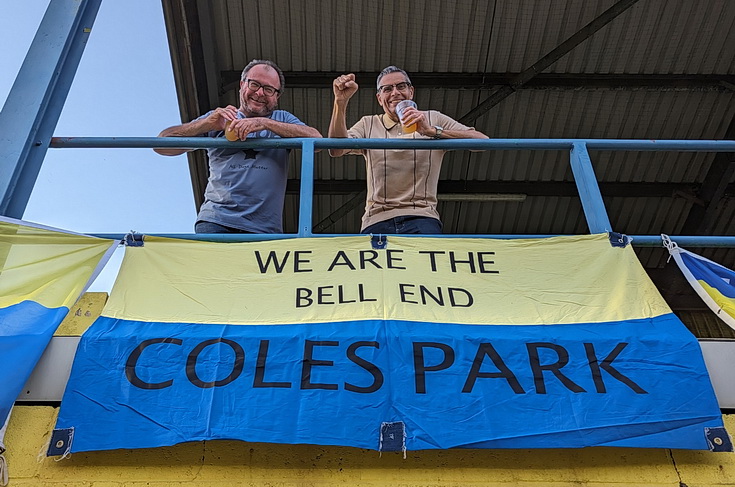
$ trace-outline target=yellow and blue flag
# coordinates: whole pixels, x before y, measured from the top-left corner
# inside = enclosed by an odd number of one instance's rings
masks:
[[[74,303],[92,281],[119,243],[111,240],[64,232],[17,220],[0,217],[0,354],[3,364],[0,392],[0,424],[4,426],[14,402],[56,329]]]
[[[712,432],[723,432],[722,419],[697,341],[670,310],[629,248],[612,247],[607,234],[526,240],[384,237],[381,246],[368,236],[302,239],[226,244],[145,237],[143,246],[127,247],[121,270],[103,313],[82,338],[51,443],[65,446],[48,454],[107,449],[156,447],[197,440],[228,439],[262,442],[340,445],[388,451],[459,448],[540,448],[610,446],[710,449]]]
[[[701,256],[681,248],[666,235],[662,235],[664,245],[668,250],[685,277],[694,290],[713,312],[723,321],[735,330],[735,272],[719,264]]]

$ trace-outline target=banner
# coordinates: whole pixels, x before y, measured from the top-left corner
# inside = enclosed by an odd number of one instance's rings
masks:
[[[668,250],[685,277],[694,290],[714,313],[731,328],[735,329],[735,272],[717,263],[689,251],[682,249],[666,235],[662,235],[664,245]]]
[[[189,441],[216,439],[351,446],[385,451],[460,448],[574,448],[594,445],[702,449],[712,448],[712,434],[727,437],[697,341],[671,312],[643,270],[631,248],[614,248],[605,234],[528,240],[385,237],[379,246],[370,236],[302,239],[230,244],[147,238],[142,247],[127,247],[121,270],[104,311],[81,340],[58,419],[50,454],[109,449],[158,447]]]
[[[76,301],[112,254],[118,242],[54,230],[25,222],[0,217],[0,356],[3,364],[0,382],[0,426],[5,424],[14,403],[56,329]],[[3,439],[0,434],[0,447]]]

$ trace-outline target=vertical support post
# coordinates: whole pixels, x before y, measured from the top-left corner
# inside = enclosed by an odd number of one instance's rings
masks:
[[[312,232],[314,176],[314,140],[305,138],[302,142],[302,156],[300,190],[299,221],[299,229],[298,233],[299,237],[308,237],[312,236]]]
[[[612,227],[608,217],[592,165],[590,157],[585,142],[573,142],[573,146],[570,152],[570,161],[575,181],[581,200],[584,213],[591,233],[606,233],[612,231]]]
[[[102,0],[51,0],[0,115],[0,214],[15,218],[22,218],[65,101]]]

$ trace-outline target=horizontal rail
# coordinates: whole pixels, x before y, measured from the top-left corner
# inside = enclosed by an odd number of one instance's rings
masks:
[[[348,148],[439,149],[502,150],[570,150],[575,143],[584,143],[589,150],[644,151],[723,152],[735,152],[735,141],[717,140],[654,140],[632,139],[447,139],[437,140],[415,139],[359,139],[337,138],[311,139],[295,138],[259,139],[255,141],[244,141],[230,142],[223,138],[197,137],[53,137],[50,144],[51,148],[174,148],[187,149],[210,148],[252,148],[250,147],[300,149],[306,141],[313,141],[315,149]]]
[[[735,141],[725,140],[659,140],[625,139],[448,139],[436,140],[414,139],[291,138],[277,138],[230,142],[223,138],[199,137],[53,137],[49,146],[55,148],[170,148],[185,149],[218,148],[265,148],[306,149],[302,155],[302,170],[313,178],[313,150],[338,148],[343,149],[417,149],[498,150],[558,150],[584,152],[591,150],[628,151],[730,152],[735,152]],[[301,180],[302,199],[299,220],[300,232],[292,234],[145,234],[150,236],[223,242],[261,241],[303,237],[332,237],[345,235],[311,233],[312,224],[310,220],[313,188]],[[589,159],[586,155],[579,164],[584,173],[574,178],[581,178],[586,193],[580,196],[585,205],[585,215],[591,228],[596,232],[605,231],[610,228]],[[724,247],[735,248],[735,237],[725,236],[671,236],[672,240],[683,246],[692,247]],[[434,237],[515,239],[534,238],[548,238],[560,235],[514,235],[494,234],[446,235]],[[633,245],[637,247],[658,247],[662,245],[661,235],[631,235]],[[93,234],[100,237],[122,239],[124,234]],[[579,190],[581,181],[576,181]]]
[[[261,241],[299,238],[299,234],[196,234],[140,233],[146,236],[204,241],[223,242],[240,242]],[[680,245],[691,248],[696,247],[719,248],[735,248],[735,236],[675,236],[669,235],[670,239]],[[402,234],[396,236],[405,237],[461,238],[501,239],[505,240],[518,239],[529,239],[550,238],[571,235],[543,234],[444,234],[434,235]],[[662,247],[662,240],[660,235],[628,235],[632,240],[632,245],[636,247]],[[88,233],[87,235],[106,239],[123,240],[126,234],[112,233]],[[321,238],[355,236],[366,236],[362,234],[312,234],[308,237]]]

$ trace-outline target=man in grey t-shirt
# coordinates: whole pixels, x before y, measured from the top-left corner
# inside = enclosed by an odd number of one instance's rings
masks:
[[[288,157],[289,151],[285,149],[208,149],[209,165],[209,178],[205,194],[205,200],[200,209],[195,227],[196,233],[282,233],[282,214],[287,179]],[[242,72],[239,91],[240,109],[230,106],[217,108],[190,122],[162,130],[159,137],[192,137],[196,136],[225,137],[225,129],[230,140],[243,140],[247,138],[308,137],[322,137],[317,130],[306,125],[289,112],[275,109],[284,86],[284,78],[280,69],[272,61],[254,60],[247,65]],[[160,149],[153,149],[161,155],[179,155],[191,149]]]

